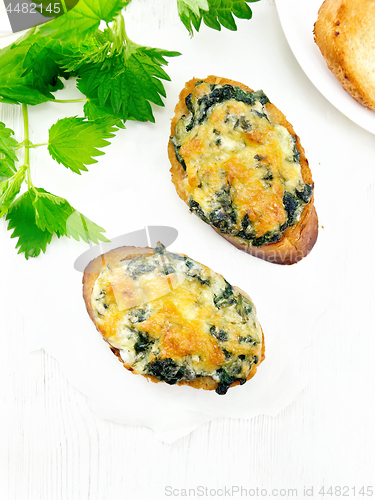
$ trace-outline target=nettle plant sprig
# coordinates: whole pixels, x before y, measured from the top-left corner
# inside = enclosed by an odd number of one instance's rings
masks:
[[[96,157],[105,154],[102,150],[128,120],[155,122],[151,104],[162,106],[166,95],[162,80],[171,80],[162,67],[168,64],[166,58],[180,55],[181,53],[138,45],[129,39],[126,33],[123,12],[131,0],[80,0],[74,8],[62,16],[30,30],[15,42],[0,51],[0,102],[22,106],[24,133],[22,143],[15,139],[13,131],[0,121],[0,218],[5,217],[12,238],[17,238],[16,249],[28,259],[44,252],[54,236],[64,236],[95,243],[106,240],[103,229],[70,205],[68,201],[34,185],[30,174],[30,149],[45,146],[54,160],[77,175],[87,170],[87,166],[97,162]],[[222,26],[235,31],[236,25],[233,16],[250,20],[252,14],[248,4],[251,0],[177,0],[178,14],[191,35],[194,27],[198,32],[202,21],[209,27],[220,30]],[[83,102],[82,115],[60,119],[48,131],[48,143],[34,144],[30,141],[28,107],[51,101],[57,103],[72,102]],[[75,101],[55,99],[54,92],[64,89],[64,80],[75,77],[77,86],[84,97]],[[19,152],[23,149],[23,164],[19,165]],[[104,23],[105,29],[98,28]]]

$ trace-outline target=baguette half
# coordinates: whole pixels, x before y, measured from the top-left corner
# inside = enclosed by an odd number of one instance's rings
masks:
[[[317,20],[314,26],[315,41],[319,48],[326,62],[328,67],[340,82],[344,89],[349,92],[359,103],[375,111],[375,2],[371,0],[325,0],[319,10]]]
[[[305,205],[296,222],[280,232],[278,240],[259,245],[255,245],[245,238],[239,237],[232,233],[225,231],[206,220],[218,233],[238,248],[252,255],[277,264],[293,264],[299,261],[309,253],[317,240],[318,230],[318,221],[313,202],[314,198],[313,191],[310,198]],[[231,86],[246,92],[254,92],[244,84],[231,80],[211,75],[201,81],[195,78],[187,82],[184,89],[180,92],[180,97],[175,109],[175,114],[171,124],[171,136],[168,147],[168,153],[171,165],[171,171],[172,181],[180,198],[191,208],[191,203],[186,187],[190,180],[184,167],[177,155],[181,150],[175,143],[176,128],[182,120],[189,116],[190,111],[187,106],[191,95],[200,82],[222,86]],[[299,157],[300,170],[303,182],[310,186],[311,192],[313,188],[312,175],[300,140],[283,114],[261,93],[267,101],[263,108],[263,114],[267,113],[267,120],[278,126],[284,127],[284,131],[290,134],[289,140],[293,139],[296,152]],[[283,192],[279,192],[279,218],[284,216],[285,212],[280,197],[283,198]],[[254,138],[253,143],[262,140],[256,135],[257,131],[251,136],[252,130],[248,136]],[[251,210],[257,210],[256,204]],[[259,215],[260,220],[263,215]]]
[[[108,252],[95,259],[86,267],[83,277],[83,296],[89,316],[113,352],[129,371],[142,375],[153,382],[165,381],[169,384],[186,385],[207,390],[214,390],[219,394],[225,394],[230,387],[244,383],[255,375],[258,367],[264,358],[264,337],[251,299],[240,289],[232,286],[220,275],[182,254],[167,253],[163,245],[159,244],[155,250],[148,248],[122,247]]]

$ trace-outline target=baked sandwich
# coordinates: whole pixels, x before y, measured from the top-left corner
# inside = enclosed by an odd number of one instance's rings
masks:
[[[210,75],[204,80],[193,79],[187,82],[181,93],[171,125],[171,134],[168,150],[171,167],[172,180],[180,197],[189,207],[191,211],[212,227],[222,236],[237,247],[253,255],[278,264],[294,264],[308,254],[316,242],[318,231],[318,221],[313,202],[313,183],[310,169],[299,139],[283,114],[273,105],[262,91],[255,92],[241,83]]]
[[[371,0],[325,0],[319,10],[317,20],[314,26],[315,41],[319,48],[329,68],[345,89],[359,102],[370,109],[375,110],[375,2]]]
[[[159,244],[154,250],[146,248],[122,247],[108,252],[92,261],[85,270],[83,280],[83,294],[87,310],[97,329],[126,368],[135,374],[140,374],[154,382],[164,382],[215,391],[219,394],[225,394],[229,387],[244,383],[253,377],[264,358],[264,340],[261,327],[257,319],[254,305],[248,296],[238,288],[232,286],[220,275],[185,255],[167,252],[163,245]]]

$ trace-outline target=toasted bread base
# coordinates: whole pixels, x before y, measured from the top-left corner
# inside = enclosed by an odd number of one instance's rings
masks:
[[[325,0],[319,10],[317,20],[314,26],[314,32],[315,42],[319,48],[329,68],[347,92],[360,103],[370,109],[375,110],[375,94],[374,65],[369,66],[374,57],[375,17],[375,3],[371,0]]]
[[[133,372],[132,367],[123,361],[120,354],[120,350],[109,343],[105,336],[105,332],[99,328],[95,320],[95,316],[91,301],[93,289],[96,281],[103,267],[123,261],[132,259],[140,255],[152,255],[153,249],[149,248],[125,247],[121,247],[110,251],[98,257],[89,263],[84,272],[83,279],[83,296],[88,314],[105,341],[109,344],[111,351],[115,354],[126,369]],[[218,386],[218,382],[211,377],[199,377],[191,381],[187,381],[183,380],[177,383],[177,385],[187,385],[196,389],[215,390]],[[265,352],[264,335],[262,330],[262,348],[260,361],[255,365],[253,365],[246,379],[250,380],[255,374],[259,366],[265,358]],[[154,376],[142,374],[142,376],[155,383],[162,382]],[[248,299],[251,300],[247,294],[237,287],[233,287]],[[231,386],[239,385],[239,381],[235,381]]]
[[[256,247],[250,245],[242,239],[222,234],[217,228],[210,226],[220,235],[239,249],[254,256],[273,263],[287,265],[296,263],[309,254],[317,239],[318,233],[318,220],[312,197],[305,207],[297,224],[287,228],[282,237],[278,242]],[[299,138],[295,133],[293,128],[282,113],[271,103],[266,103],[266,109],[273,122],[283,126],[296,138],[296,146],[300,154],[300,162],[302,175],[304,182],[313,185],[311,173],[305,153]],[[169,140],[168,149],[168,154],[171,165],[170,171],[178,196],[188,205],[188,200],[183,183],[186,173],[176,156],[173,144]],[[181,117],[189,113],[185,103],[186,97],[193,91],[196,83],[202,79],[194,78],[187,82],[180,94],[178,103],[175,108],[175,115],[171,123],[171,137],[174,136],[176,124]],[[246,91],[254,91],[242,83],[227,79],[210,75],[202,81],[222,85],[228,84],[239,87]]]

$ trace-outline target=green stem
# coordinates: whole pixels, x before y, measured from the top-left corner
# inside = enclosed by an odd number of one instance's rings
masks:
[[[66,100],[50,99],[50,102],[61,103],[65,104],[66,103],[79,103],[86,102],[89,100],[87,99],[76,99]]]
[[[24,142],[23,140],[25,151],[24,164],[27,170],[27,177],[28,189],[35,189],[32,182],[31,178],[30,167],[30,149],[29,130],[29,126],[28,109],[27,104],[22,103],[22,109],[24,125]]]
[[[67,10],[66,4],[64,0],[61,0],[61,2],[64,12],[64,14],[67,14],[68,12],[68,8]]]
[[[26,142],[27,141],[24,141],[20,143],[16,146],[15,150],[16,148],[16,150],[21,149],[25,146]]]
[[[122,40],[126,40],[124,41],[130,42],[130,40],[127,35],[126,33],[125,26],[125,22],[124,18],[122,14],[118,15],[115,20],[116,26],[116,35]]]
[[[25,140],[21,143],[19,143],[15,149],[18,150],[24,148],[28,143],[28,147],[31,148],[35,148],[43,146],[47,146],[50,144],[48,143],[44,143],[34,144],[29,141]]]
[[[112,33],[112,46],[110,52],[108,56],[111,57],[112,55],[121,53],[124,47],[124,42],[131,43],[130,39],[127,36],[125,28],[125,23],[123,15],[120,14],[115,18],[110,30]]]
[[[25,157],[24,162],[27,168],[28,178],[28,185],[30,189],[31,184],[30,171],[30,167],[29,134],[29,128],[28,111],[27,104],[22,103],[23,120],[24,124],[24,141]]]

